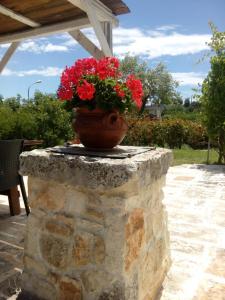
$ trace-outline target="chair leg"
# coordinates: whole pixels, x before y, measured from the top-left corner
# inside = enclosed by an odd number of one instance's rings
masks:
[[[20,186],[24,202],[26,212],[27,216],[29,215],[30,211],[29,205],[28,204],[28,200],[26,192],[24,183],[23,178],[22,176],[19,176]]]
[[[8,198],[9,207],[10,211],[10,215],[13,216],[15,215],[13,210],[12,201],[11,195],[8,190],[7,190],[6,194]]]

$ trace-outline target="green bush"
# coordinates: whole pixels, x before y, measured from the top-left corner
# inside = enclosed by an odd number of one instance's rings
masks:
[[[54,96],[44,95],[40,93],[36,93],[34,99],[28,102],[21,103],[15,99],[6,100],[0,103],[0,139],[11,139],[18,138],[43,140],[43,147],[60,144],[72,138],[73,134],[71,126],[71,113],[65,110],[62,103],[55,98]]]
[[[188,131],[186,139],[186,143],[194,149],[202,149],[207,148],[208,140],[206,129],[202,124],[194,122],[188,122]]]
[[[129,128],[127,135],[122,143],[125,145],[136,145],[141,146],[155,145],[163,147],[167,146],[171,148],[180,148],[184,144],[188,145],[195,149],[202,149],[207,147],[207,143],[208,139],[205,128],[199,123],[194,122],[185,120],[173,120],[153,121],[146,118],[144,119],[134,119],[130,118],[127,120]]]

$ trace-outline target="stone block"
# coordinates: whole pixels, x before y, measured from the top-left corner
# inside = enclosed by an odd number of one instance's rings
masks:
[[[64,240],[64,239],[48,234],[42,233],[40,237],[40,249],[42,257],[48,264],[55,267],[59,269],[63,269],[67,267],[70,252],[69,251],[69,242]]]
[[[59,284],[59,300],[82,300],[82,289],[80,284],[78,280],[72,279],[67,277],[63,277],[60,281]]]
[[[73,235],[74,229],[74,220],[71,218],[66,217],[62,215],[56,215],[55,217],[47,219],[45,223],[45,229],[49,232],[58,235],[66,237],[71,237],[69,236]]]
[[[144,216],[143,209],[138,208],[131,212],[130,216],[129,217],[128,222],[126,226],[126,243],[127,253],[125,259],[125,270],[128,271],[130,267],[134,260],[136,260],[139,255],[139,253],[143,244],[144,236],[145,232],[144,227]]]
[[[94,238],[94,242],[93,255],[95,264],[100,264],[104,262],[105,257],[106,253],[105,248],[105,243],[103,238],[99,236],[95,236]]]
[[[82,233],[75,235],[73,248],[72,253],[72,262],[73,262],[75,266],[83,266],[91,263],[92,261],[92,256],[93,240],[94,236],[91,234],[86,232],[82,232]]]
[[[31,207],[31,208],[44,210],[59,211],[63,210],[65,206],[65,196],[66,186],[62,184],[58,185],[54,185],[56,184],[52,181],[49,181],[43,180],[39,178],[35,178],[31,177],[28,181],[29,202]]]

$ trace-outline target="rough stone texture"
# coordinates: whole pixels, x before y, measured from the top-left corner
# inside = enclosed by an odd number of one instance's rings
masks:
[[[133,156],[132,158],[122,159],[99,158],[80,156],[58,154],[38,149],[28,152],[23,152],[20,159],[20,173],[23,175],[28,175],[49,180],[53,180],[62,183],[67,183],[73,186],[84,185],[88,188],[114,188],[123,185],[135,176],[139,178],[139,183],[143,185],[159,178],[167,172],[172,156],[171,151],[159,148],[156,150],[149,151],[139,155]],[[51,202],[48,198],[48,193],[44,195],[41,192],[41,196],[46,198],[46,203]],[[130,147],[121,146],[120,148],[125,149]],[[60,197],[61,193],[55,196]]]
[[[32,211],[29,217],[26,237],[23,282],[23,290],[46,300],[61,300],[65,299],[84,300],[150,300],[154,299],[159,291],[165,276],[170,266],[169,241],[167,227],[167,218],[162,201],[163,196],[162,189],[165,182],[165,177],[171,158],[171,151],[158,149],[124,159],[93,158],[54,154],[41,150],[35,150],[21,155],[21,174],[29,175],[28,186],[30,203]],[[38,291],[34,288],[37,283]]]

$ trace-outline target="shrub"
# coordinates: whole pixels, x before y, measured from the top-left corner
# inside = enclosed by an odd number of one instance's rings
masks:
[[[187,144],[196,149],[206,148],[208,139],[205,128],[199,123],[189,121],[185,120],[172,120],[154,121],[147,119],[130,118],[127,120],[129,128],[127,135],[124,140],[122,144],[129,145],[135,145],[142,146],[155,145],[163,147],[168,146],[171,148],[181,148],[182,144]]]
[[[207,147],[208,139],[206,129],[202,124],[194,122],[188,122],[188,132],[187,137],[186,144],[190,145],[193,149],[202,149]]]
[[[71,114],[64,109],[62,104],[53,96],[44,95],[40,93],[37,93],[34,100],[21,104],[14,101],[2,101],[0,104],[0,139],[13,139],[17,138],[32,139],[39,139],[43,140],[43,146],[53,146],[62,143],[67,140],[72,138],[73,135],[71,125]]]

